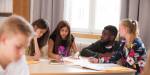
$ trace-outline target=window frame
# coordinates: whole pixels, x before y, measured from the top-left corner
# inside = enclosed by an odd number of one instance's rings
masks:
[[[85,33],[92,34],[101,34],[103,29],[101,30],[95,29],[95,24],[96,26],[95,22],[96,10],[95,12],[96,8],[96,0],[90,0],[90,4],[89,8],[90,6],[89,11],[89,19],[88,28],[87,29],[81,28],[71,28],[71,32]],[[67,0],[64,0],[64,15],[63,19],[66,20],[65,18],[66,14],[67,10],[66,12],[67,9],[65,9],[67,6],[67,1],[66,3]],[[120,2],[120,9],[121,7],[121,0]],[[71,10],[69,16],[71,17]],[[121,14],[121,9],[120,11],[120,16]],[[71,6],[68,7],[71,9]],[[69,0],[70,1],[72,0]],[[71,5],[71,4],[70,3],[70,5]],[[118,29],[118,26],[117,27]]]

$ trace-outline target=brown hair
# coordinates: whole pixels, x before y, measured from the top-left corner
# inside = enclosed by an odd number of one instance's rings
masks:
[[[68,27],[67,28],[69,32],[65,39],[66,43],[65,44],[67,49],[69,50],[71,47],[72,41],[73,43],[74,38],[71,34],[70,26],[69,26],[68,22],[61,20],[63,21],[60,21],[57,25],[56,29],[54,31],[50,36],[50,37],[55,43],[54,42],[54,47],[53,52],[56,53],[57,53],[57,48],[58,46],[62,41],[63,40],[60,34],[60,30],[64,27]]]
[[[39,48],[42,49],[47,43],[49,36],[50,31],[49,30],[49,25],[47,21],[43,19],[39,19],[35,21],[32,23],[33,29],[36,25],[37,28],[42,29],[46,29],[46,31],[41,37],[37,39]],[[34,41],[33,39],[31,42],[31,45],[29,46],[29,50],[28,54],[33,56],[35,52]]]
[[[33,30],[32,26],[23,18],[19,16],[14,15],[12,16],[11,16],[3,20],[0,25],[0,36],[4,33],[12,35],[10,34],[13,34],[20,33],[28,37],[32,36],[34,31]]]

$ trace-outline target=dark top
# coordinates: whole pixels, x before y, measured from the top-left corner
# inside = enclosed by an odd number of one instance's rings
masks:
[[[74,40],[74,39],[73,35],[70,36],[70,40],[65,40],[61,39],[57,45],[56,47],[56,35],[54,34],[52,34],[49,39],[53,40],[54,44],[53,51],[51,51],[55,54],[58,54],[64,56],[69,56],[70,54],[70,48]],[[68,43],[69,42],[71,43]],[[70,47],[69,48],[69,46],[70,46]]]
[[[94,57],[98,58],[100,55],[108,52],[108,53],[112,53],[113,51],[117,50],[117,49],[119,46],[119,42],[115,41],[114,42],[111,46],[107,47],[108,43],[103,42],[100,40],[98,40],[98,41],[92,44],[87,47],[83,48],[81,52],[80,53],[81,56],[90,57]]]

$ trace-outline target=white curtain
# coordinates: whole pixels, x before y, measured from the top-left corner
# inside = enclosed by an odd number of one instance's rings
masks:
[[[63,19],[63,14],[64,10],[63,12],[64,8],[64,0],[31,0],[31,9],[30,7],[31,11],[30,9],[31,13],[31,22],[32,22],[40,18],[46,19],[49,23],[51,33],[53,30],[54,30],[58,22]]]
[[[139,5],[140,7],[139,3],[140,5],[140,0],[121,0],[121,19],[128,18],[136,20],[140,19],[139,18]]]
[[[150,0],[140,0],[140,4],[139,17],[139,21],[140,33],[141,37],[142,37],[145,44],[148,50],[149,48],[150,50],[150,31],[149,33],[150,29],[150,13],[149,15],[150,11],[150,7],[149,9],[150,5]]]
[[[149,31],[150,25],[150,14],[149,16],[150,11],[149,6],[150,8],[150,0],[122,0],[122,4],[121,15],[121,19],[128,18],[136,20],[140,21],[139,22],[140,35],[147,49],[150,49],[150,35]]]

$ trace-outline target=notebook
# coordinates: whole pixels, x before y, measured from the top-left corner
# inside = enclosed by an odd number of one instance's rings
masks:
[[[90,69],[98,71],[103,70],[109,70],[116,67],[119,67],[119,65],[115,64],[110,64],[112,63],[108,64],[84,64],[80,65],[81,67]]]
[[[119,67],[121,67],[119,65],[111,63],[105,64],[94,64],[89,62],[88,59],[89,58],[84,58],[80,57],[80,59],[74,59],[69,57],[65,57],[64,60],[64,61],[68,61],[73,63],[73,65],[77,65],[82,67],[85,68],[98,71],[102,70],[106,70],[115,69],[115,70]]]

